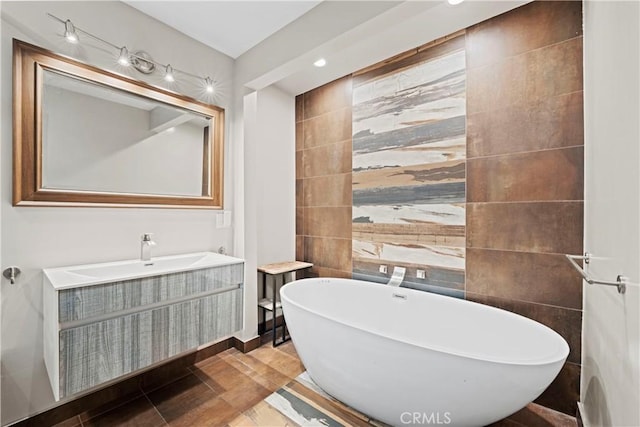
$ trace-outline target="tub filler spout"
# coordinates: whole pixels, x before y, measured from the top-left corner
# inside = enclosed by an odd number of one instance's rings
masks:
[[[406,268],[402,267],[397,267],[397,265],[394,269],[392,276],[387,284],[391,286],[394,286],[399,287],[403,281],[406,272]]]

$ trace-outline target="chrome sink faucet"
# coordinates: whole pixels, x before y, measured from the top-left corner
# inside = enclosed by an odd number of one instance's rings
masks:
[[[150,261],[152,256],[152,246],[157,245],[152,239],[152,233],[144,233],[141,237],[141,255],[140,257],[141,261]]]

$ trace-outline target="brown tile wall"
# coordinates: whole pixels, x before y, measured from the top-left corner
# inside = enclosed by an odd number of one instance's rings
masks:
[[[306,274],[310,276],[351,277],[351,269],[352,231],[351,226],[352,186],[352,126],[352,76],[348,76],[296,97],[296,259],[314,263],[314,267]]]
[[[568,361],[555,381],[536,402],[569,414],[575,414],[579,390],[582,302],[582,282],[563,257],[564,253],[582,254],[583,230],[583,141],[582,2],[558,1],[554,2],[534,2],[474,26],[467,30],[467,136],[467,226],[466,293],[467,299],[509,310],[546,324],[561,334],[571,346]]]
[[[578,1],[536,1],[467,29],[466,35],[467,69],[467,160],[466,298],[515,312],[550,326],[566,339],[570,347],[568,360],[557,379],[536,402],[573,416],[579,394],[580,359],[581,355],[582,282],[563,257],[564,253],[583,253],[583,114],[582,49],[582,3]],[[352,77],[348,76],[297,97],[297,259],[314,262],[313,275],[347,277],[351,275],[351,95]],[[397,60],[384,62],[384,67],[401,67],[415,55],[428,55],[433,49],[399,54]],[[352,78],[360,80],[366,71]]]

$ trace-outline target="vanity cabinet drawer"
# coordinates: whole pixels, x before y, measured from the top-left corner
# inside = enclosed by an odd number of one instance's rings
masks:
[[[243,307],[242,298],[243,289],[238,289],[136,313],[59,331],[59,387],[58,394],[60,398],[91,388],[100,384],[153,365],[171,357],[194,349],[199,346],[230,335],[242,328]]]
[[[233,264],[219,267],[173,273],[163,275],[83,287],[60,290],[58,298],[58,319],[59,323],[78,321],[106,315],[110,313],[132,310],[141,307],[187,297],[225,288],[243,283],[244,264]]]
[[[144,312],[129,316],[117,318],[76,328],[60,331],[59,342],[59,364],[60,370],[58,391],[60,398],[73,394],[118,377],[128,372],[132,372],[150,365],[151,361],[151,324],[152,312]]]

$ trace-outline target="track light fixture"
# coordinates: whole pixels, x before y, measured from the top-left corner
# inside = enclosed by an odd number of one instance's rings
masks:
[[[64,25],[64,38],[71,43],[78,43],[80,39],[78,34],[80,33],[109,46],[119,52],[118,53],[117,63],[125,67],[132,66],[142,74],[151,74],[155,70],[156,66],[164,70],[164,80],[168,82],[174,82],[176,79],[176,74],[184,75],[199,80],[204,83],[206,93],[211,94],[215,93],[215,82],[209,77],[201,77],[188,72],[173,68],[170,64],[162,64],[153,60],[145,51],[138,51],[131,53],[126,46],[119,46],[112,43],[77,27],[69,19],[63,20],[49,13],[48,16]]]
[[[71,21],[70,20],[66,20],[65,22],[64,20],[65,29],[64,36],[67,41],[71,43],[78,43],[79,39],[75,27]]]

